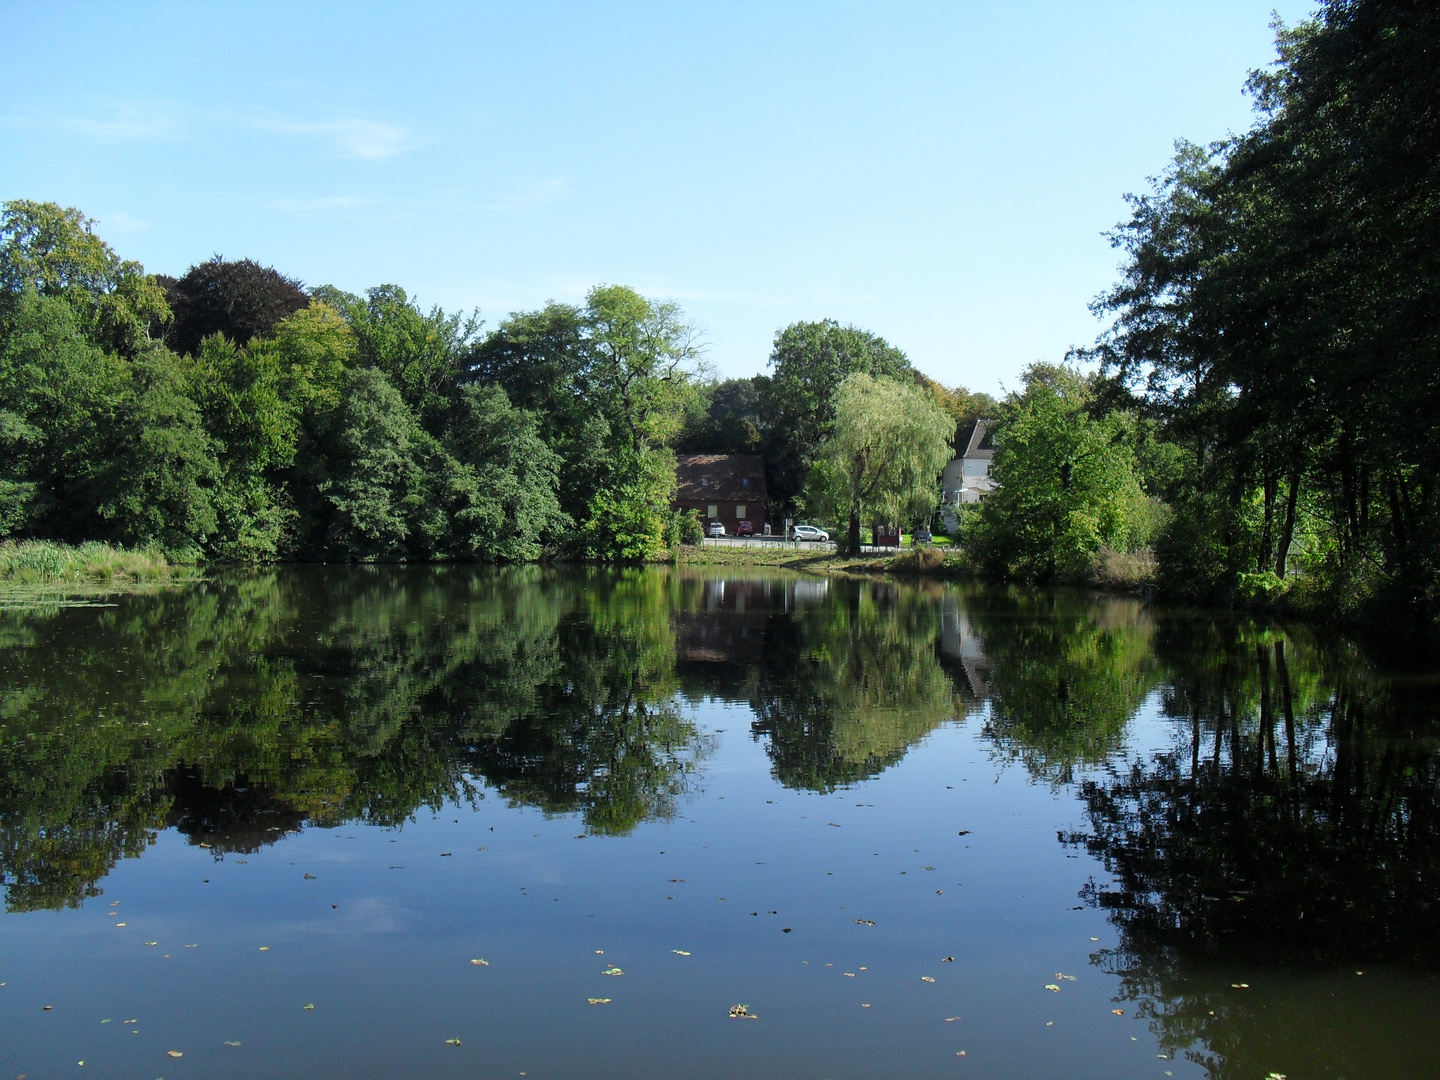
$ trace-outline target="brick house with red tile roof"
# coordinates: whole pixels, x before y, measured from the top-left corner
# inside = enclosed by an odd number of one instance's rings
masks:
[[[676,510],[697,510],[702,527],[715,520],[723,524],[727,535],[736,536],[740,519],[751,521],[756,535],[763,534],[769,510],[763,458],[758,455],[712,454],[677,454],[677,486],[673,504]]]

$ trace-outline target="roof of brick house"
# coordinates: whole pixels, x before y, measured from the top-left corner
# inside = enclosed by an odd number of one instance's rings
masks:
[[[677,502],[693,501],[752,502],[763,504],[768,502],[763,459],[760,455],[711,454],[678,454],[677,459],[677,488],[675,498]]]

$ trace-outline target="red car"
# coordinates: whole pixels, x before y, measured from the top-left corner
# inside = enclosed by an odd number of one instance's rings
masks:
[[[755,530],[751,521],[747,520],[738,520],[737,525],[736,536],[751,536],[755,535]]]

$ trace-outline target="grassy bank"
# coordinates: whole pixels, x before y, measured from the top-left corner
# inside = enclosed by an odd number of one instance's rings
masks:
[[[91,595],[123,589],[174,584],[193,579],[198,575],[194,567],[171,562],[159,549],[125,549],[98,542],[89,542],[76,546],[47,541],[0,541],[0,600],[28,600],[75,595]]]
[[[823,573],[843,572],[862,573],[919,573],[940,577],[964,577],[968,575],[960,553],[932,547],[908,548],[895,555],[866,554],[852,557],[842,556],[832,552],[790,548],[684,546],[671,552],[677,565],[772,566]]]

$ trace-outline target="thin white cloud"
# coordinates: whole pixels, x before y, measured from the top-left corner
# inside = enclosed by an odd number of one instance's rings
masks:
[[[96,218],[97,222],[107,230],[128,233],[139,232],[149,228],[150,221],[122,212],[103,213]]]
[[[268,111],[235,115],[231,121],[236,125],[270,133],[314,137],[340,151],[344,156],[368,160],[385,160],[423,144],[402,127],[373,120],[352,117],[328,120],[302,119]]]
[[[66,132],[101,141],[132,142],[180,141],[194,138],[198,130],[249,130],[272,135],[294,136],[311,139],[348,158],[377,161],[392,158],[424,143],[403,126],[357,115],[322,118],[289,115],[272,109],[229,111],[195,110],[165,100],[104,102],[89,112],[67,112],[19,105],[0,115],[0,127],[51,132]]]

